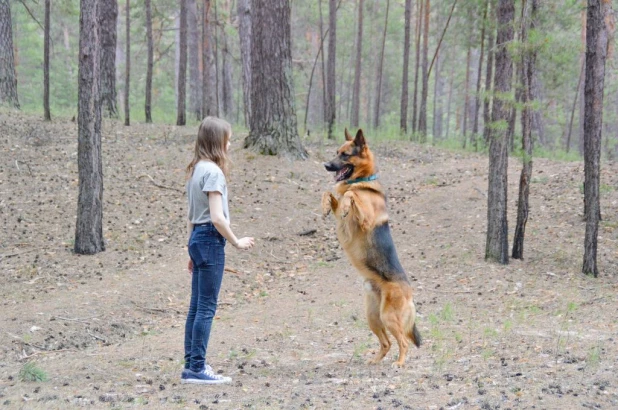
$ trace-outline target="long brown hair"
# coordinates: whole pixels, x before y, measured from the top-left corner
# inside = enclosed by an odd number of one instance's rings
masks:
[[[227,145],[232,133],[231,126],[227,121],[216,117],[209,116],[204,119],[200,125],[195,144],[194,156],[186,169],[188,179],[192,176],[195,165],[201,160],[208,160],[213,162],[220,167],[226,177],[228,177],[230,162],[227,152]]]

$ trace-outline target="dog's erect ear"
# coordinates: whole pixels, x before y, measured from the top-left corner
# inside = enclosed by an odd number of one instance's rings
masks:
[[[348,131],[346,126],[345,131],[345,137],[346,141],[352,141],[353,139],[349,132]]]
[[[362,148],[366,145],[366,142],[362,129],[359,129],[354,140],[354,143],[357,147]]]

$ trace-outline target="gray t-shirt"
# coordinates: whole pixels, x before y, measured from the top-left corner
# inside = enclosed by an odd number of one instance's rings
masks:
[[[208,192],[218,192],[222,194],[223,208],[223,212],[226,219],[229,223],[228,194],[226,180],[222,170],[213,162],[201,160],[195,165],[192,177],[188,181],[186,186],[188,199],[188,217],[190,222],[194,224],[201,224],[211,222],[212,220],[210,213],[208,197]]]

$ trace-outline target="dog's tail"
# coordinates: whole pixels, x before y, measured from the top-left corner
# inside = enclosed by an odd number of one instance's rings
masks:
[[[416,325],[416,313],[414,303],[411,299],[409,303],[410,305],[410,314],[408,318],[408,321],[406,329],[406,334],[411,341],[413,342],[416,347],[420,347],[422,343],[422,338],[417,326]]]

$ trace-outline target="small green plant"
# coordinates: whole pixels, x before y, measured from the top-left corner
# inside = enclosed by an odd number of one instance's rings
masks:
[[[441,312],[441,316],[442,320],[447,321],[452,321],[454,318],[454,313],[452,305],[448,302],[444,307]]]
[[[35,362],[26,362],[20,371],[18,377],[20,381],[44,382],[48,380],[48,377],[45,371],[38,367]]]
[[[601,350],[599,346],[594,346],[588,353],[586,362],[588,366],[595,367],[599,365],[601,358],[600,359],[601,351]]]

